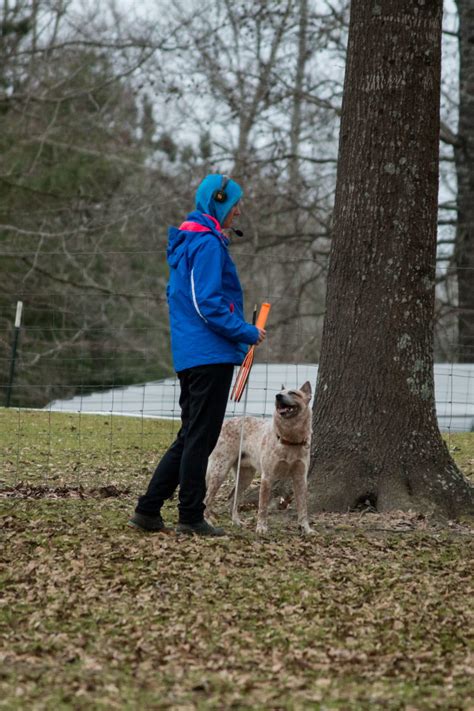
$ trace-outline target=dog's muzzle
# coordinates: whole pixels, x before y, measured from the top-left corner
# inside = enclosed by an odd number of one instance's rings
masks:
[[[280,393],[276,395],[276,409],[279,414],[284,417],[290,417],[298,412],[298,407],[291,399]]]

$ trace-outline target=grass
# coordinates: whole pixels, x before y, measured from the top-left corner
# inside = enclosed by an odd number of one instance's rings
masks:
[[[10,410],[0,409],[0,439],[2,446],[0,453],[0,476],[4,483],[11,485],[24,481],[35,485],[88,487],[113,485],[120,489],[131,489],[137,492],[141,489],[152,467],[157,462],[178,429],[178,423],[174,421],[142,419],[130,417],[52,413],[47,411]]]
[[[321,516],[313,521],[318,535],[311,540],[298,537],[294,520],[287,510],[271,515],[271,536],[261,539],[253,534],[255,511],[245,512],[246,528],[225,539],[213,541],[137,533],[124,525],[155,463],[171,438],[171,423],[127,419],[0,411],[3,493],[0,501],[4,531],[1,620],[3,647],[0,656],[0,707],[11,709],[338,709],[342,711],[365,709],[471,709],[474,695],[472,530],[454,523],[444,528],[414,514]],[[473,476],[474,435],[451,435],[448,445],[466,474]],[[176,519],[173,501],[166,511],[167,521]]]

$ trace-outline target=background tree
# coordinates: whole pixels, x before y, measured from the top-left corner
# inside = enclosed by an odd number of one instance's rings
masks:
[[[215,2],[202,18],[198,15],[190,26],[188,46],[174,67],[173,81],[179,88],[180,121],[191,133],[196,124],[210,135],[211,151],[209,165],[212,170],[224,169],[241,179],[245,187],[244,238],[236,241],[233,250],[242,273],[249,304],[267,297],[272,299],[272,335],[265,353],[271,361],[316,360],[318,356],[333,190],[335,179],[336,146],[335,135],[341,90],[340,63],[328,61],[341,53],[341,20],[329,3],[317,8],[304,0],[284,2],[229,3]],[[315,125],[319,128],[320,141],[308,140]],[[190,10],[187,5],[179,8],[180,17]],[[315,303],[314,292],[320,293],[319,302]]]
[[[315,409],[310,489],[313,510],[345,511],[368,499],[379,511],[413,508],[453,516],[473,512],[473,492],[451,459],[437,427],[433,378],[433,334],[436,246],[442,0],[429,3],[393,0],[382,3],[352,0],[340,136],[338,172],[324,330]]]
[[[128,74],[139,69],[154,47],[146,38],[114,38],[95,31],[92,17],[88,37],[73,28],[74,18],[66,4],[28,3],[5,4],[2,43],[1,143],[0,184],[0,235],[2,251],[0,365],[3,383],[7,378],[12,319],[16,299],[24,300],[24,323],[14,403],[40,406],[56,395],[158,377],[170,370],[164,290],[166,271],[163,257],[151,262],[148,255],[165,249],[165,236],[156,231],[164,205],[169,205],[168,189],[157,196],[155,180],[161,176],[159,165],[145,165],[151,151],[149,143],[150,123],[146,105],[141,107]]]
[[[335,183],[337,143],[348,20],[348,1],[311,3],[306,0],[224,2],[213,0],[204,7],[192,0],[180,4],[162,0],[146,9],[111,2],[85,6],[70,2],[14,0],[3,4],[0,85],[0,235],[2,259],[0,286],[0,379],[7,380],[15,300],[22,297],[26,306],[16,393],[22,393],[22,404],[46,404],[53,396],[152,379],[172,373],[164,286],[167,276],[165,254],[168,225],[178,222],[192,205],[195,188],[207,171],[225,171],[242,178],[245,186],[243,236],[231,246],[243,279],[249,313],[254,302],[269,298],[273,303],[270,337],[258,357],[270,361],[315,362],[319,360]],[[456,198],[453,149],[456,106],[448,61],[443,98],[443,181],[439,247],[440,265],[435,316],[437,359],[454,359],[458,297],[453,251]],[[445,36],[454,45],[456,31]],[[460,267],[459,278],[471,273]]]
[[[438,228],[438,261],[435,315],[435,356],[437,361],[472,362],[473,354],[466,341],[473,315],[472,261],[470,257],[472,250],[472,238],[469,226],[472,185],[468,155],[472,125],[469,121],[470,104],[473,44],[469,40],[472,34],[472,11],[469,3],[456,3],[452,0],[445,0],[443,24],[443,62],[441,104],[439,215]]]
[[[454,256],[456,268],[458,295],[458,358],[460,362],[472,362],[474,358],[474,6],[469,0],[456,0],[459,16],[459,56],[460,60],[459,81],[459,114],[458,131],[455,143],[455,153],[457,184],[457,223]]]

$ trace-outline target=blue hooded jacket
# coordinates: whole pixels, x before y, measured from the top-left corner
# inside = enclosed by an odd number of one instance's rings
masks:
[[[227,200],[223,203],[216,202],[211,195],[222,186],[222,176],[210,175],[199,186],[196,196],[197,210],[189,214],[180,228],[170,227],[167,260],[170,267],[170,277],[167,290],[171,330],[171,341],[174,367],[177,372],[195,366],[222,363],[241,364],[250,344],[256,343],[259,333],[257,328],[245,322],[243,308],[243,295],[236,269],[228,250],[229,241],[220,230],[220,224],[243,194],[237,183],[230,180],[226,187]]]

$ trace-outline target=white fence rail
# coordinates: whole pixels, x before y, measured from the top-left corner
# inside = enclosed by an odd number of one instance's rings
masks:
[[[76,396],[67,400],[55,400],[46,407],[47,410],[73,413],[119,415],[152,418],[180,419],[179,400],[179,383],[176,377],[163,380]],[[436,408],[440,430],[455,432],[474,431],[474,364],[446,364],[434,364]],[[280,390],[282,384],[289,388],[299,387],[308,379],[314,388],[316,382],[318,366],[314,364],[255,364],[250,375],[247,408],[247,414],[262,417],[270,417],[273,411],[275,394]],[[241,403],[229,402],[225,416],[230,417],[241,414],[243,409],[243,397]]]

